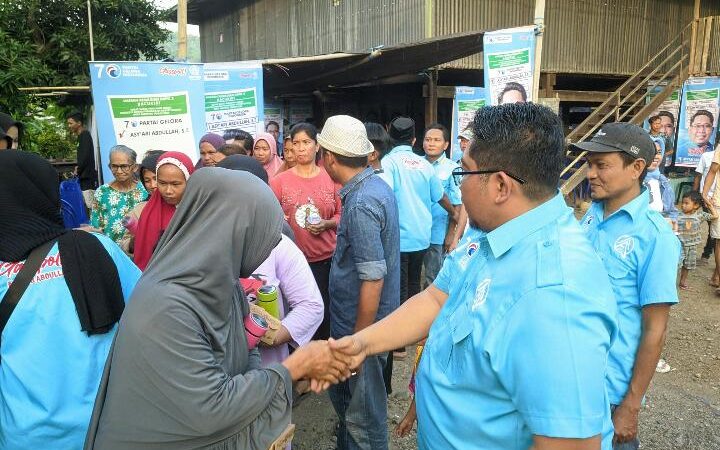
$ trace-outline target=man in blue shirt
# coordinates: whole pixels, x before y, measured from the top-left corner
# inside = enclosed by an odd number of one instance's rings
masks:
[[[587,161],[589,166],[588,175],[593,203],[581,222],[596,251],[602,259],[614,289],[619,315],[619,334],[609,353],[607,377],[607,389],[613,412],[615,450],[638,449],[638,415],[645,393],[654,374],[665,341],[670,305],[678,302],[676,279],[680,250],[680,244],[671,227],[660,214],[649,207],[649,193],[642,185],[648,167],[656,156],[656,149],[650,136],[638,126],[627,123],[611,123],[603,126],[591,140],[575,144],[574,149],[588,152]]]
[[[330,320],[332,337],[341,338],[362,330],[394,311],[399,304],[400,265],[400,245],[398,211],[393,193],[387,184],[377,176],[368,164],[368,155],[375,150],[367,137],[364,124],[353,117],[341,115],[328,118],[322,131],[318,136],[318,142],[323,150],[324,167],[333,180],[344,186],[340,191],[343,207],[337,234],[337,243],[330,270]],[[341,450],[384,450],[388,449],[387,434],[387,396],[382,373],[388,362],[388,354],[384,353],[366,359],[357,374],[330,389],[330,397],[339,418],[337,448]]]
[[[459,215],[461,202],[461,196],[459,186],[454,180],[452,173],[459,165],[447,157],[445,153],[450,143],[450,134],[446,127],[438,123],[434,123],[427,127],[423,143],[425,157],[432,166],[443,187],[444,192]],[[445,255],[449,250],[453,242],[457,224],[453,218],[445,211],[443,207],[436,203],[432,205],[432,225],[430,241],[430,246],[424,257],[425,285],[429,285],[433,282],[440,270]]]
[[[352,356],[355,366],[367,356],[418,341],[430,333],[419,367],[416,384],[419,449],[610,449],[612,436],[609,405],[604,384],[608,351],[616,332],[616,307],[608,278],[600,261],[556,187],[565,152],[561,122],[550,109],[531,103],[518,103],[478,109],[473,124],[475,138],[462,160],[462,170],[454,173],[460,178],[463,201],[472,227],[446,262],[434,283],[377,324],[330,344],[334,350]]]
[[[412,152],[412,147],[415,142],[415,125],[412,119],[404,117],[398,117],[391,122],[389,132],[395,146],[381,161],[383,170],[382,177],[390,186],[395,196],[399,210],[401,265],[401,280],[400,287],[401,303],[421,291],[421,276],[424,256],[430,245],[432,222],[432,205],[439,202],[446,211],[457,220],[457,214],[443,192],[443,188],[432,167],[424,158]],[[403,358],[406,354],[404,349],[396,349],[395,357]]]

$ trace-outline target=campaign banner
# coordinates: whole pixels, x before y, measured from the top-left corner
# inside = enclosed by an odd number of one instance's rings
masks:
[[[678,125],[678,142],[675,160],[675,165],[682,167],[696,167],[703,153],[713,150],[716,139],[716,132],[718,116],[720,109],[720,77],[698,77],[689,79],[685,82],[681,97],[680,114]]]
[[[116,145],[126,145],[137,152],[139,163],[147,151],[152,149],[180,151],[187,154],[193,161],[199,157],[197,143],[205,128],[203,109],[203,64],[148,62],[100,62],[94,61],[89,63],[91,77],[93,102],[95,106],[100,152],[98,166],[102,169],[103,181],[113,180],[113,176],[108,166],[110,149]]]
[[[484,83],[487,103],[492,106],[505,103],[533,101],[533,75],[535,64],[535,47],[536,43],[535,26],[525,26],[485,33],[483,39],[484,67]]]
[[[294,125],[301,122],[305,122],[309,119],[313,119],[314,115],[312,102],[309,100],[291,100],[289,107],[289,120],[290,126]]]
[[[264,131],[264,110],[262,65],[256,62],[224,62],[222,63],[206,63],[204,68],[205,100],[205,113],[206,131],[222,135],[226,131],[232,129],[240,129],[248,132],[256,137],[257,133]]]
[[[671,142],[675,142],[675,138],[677,130],[676,125],[679,117],[681,89],[676,89],[654,110],[650,114],[643,124],[644,129],[650,132],[649,118],[660,114],[661,131],[670,138]],[[661,91],[665,89],[667,83],[664,82],[653,88],[649,87],[646,93],[646,104],[649,104]]]
[[[456,162],[461,158],[463,152],[460,146],[458,135],[468,127],[473,121],[476,111],[487,104],[486,96],[486,89],[479,87],[457,86],[455,89],[455,95],[453,105],[452,138],[451,153],[450,158]]]

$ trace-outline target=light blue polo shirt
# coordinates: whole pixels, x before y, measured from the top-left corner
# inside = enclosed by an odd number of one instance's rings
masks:
[[[667,221],[657,212],[649,208],[649,193],[645,188],[640,195],[605,219],[603,202],[594,202],[581,221],[581,225],[604,264],[612,283],[618,308],[618,318],[619,330],[618,337],[610,351],[607,380],[609,397],[612,404],[620,404],[627,392],[642,331],[642,308],[647,305],[661,303],[673,304],[678,302],[676,281],[681,245]]]
[[[459,165],[448,158],[443,154],[435,161],[431,163],[436,175],[442,184],[443,189],[449,200],[453,205],[457,206],[462,204],[460,187],[454,180],[452,173]],[[448,226],[449,216],[446,210],[438,203],[434,203],[431,209],[432,215],[431,244],[442,245],[444,242]]]
[[[431,165],[424,157],[414,154],[411,147],[407,145],[402,145],[396,147],[383,158],[381,162],[384,172],[379,175],[389,184],[395,195],[399,211],[400,237],[400,252],[411,252],[429,249],[432,226],[432,206],[441,200],[443,195],[443,188]]]
[[[528,449],[534,435],[562,438],[588,438],[602,433],[604,450],[612,447],[612,425],[605,383],[607,356],[616,332],[616,308],[609,280],[600,261],[560,194],[550,200],[488,233],[470,228],[454,252],[449,255],[433,285],[450,296],[431,327],[418,372],[416,386],[416,402],[418,417],[418,441],[420,449]]]
[[[82,331],[75,305],[64,277],[62,264],[56,243],[46,257],[39,271],[14,310],[2,334],[0,373],[0,450],[48,449],[82,449],[100,381],[117,326],[108,333],[91,335]],[[128,299],[141,273],[133,263],[111,239],[96,234],[116,265],[124,298]],[[8,286],[15,278],[23,263],[0,262],[0,298],[5,295]]]

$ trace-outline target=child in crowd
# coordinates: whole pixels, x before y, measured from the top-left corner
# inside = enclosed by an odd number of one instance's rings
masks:
[[[681,269],[679,284],[679,289],[688,290],[687,279],[689,271],[696,268],[698,246],[701,244],[701,222],[715,220],[719,217],[712,204],[706,204],[698,191],[691,191],[684,194],[681,203],[681,212],[677,219],[677,228],[678,236],[682,244]],[[710,212],[704,212],[705,209]]]

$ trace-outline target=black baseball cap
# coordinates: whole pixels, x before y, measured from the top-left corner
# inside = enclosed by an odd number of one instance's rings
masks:
[[[396,117],[390,124],[388,133],[393,140],[401,142],[410,142],[415,136],[415,123],[411,118],[405,117]]]
[[[648,133],[639,126],[625,122],[616,122],[603,125],[590,140],[576,143],[570,145],[571,149],[596,153],[623,152],[631,156],[645,160],[647,166],[655,159],[656,149],[654,143]]]

